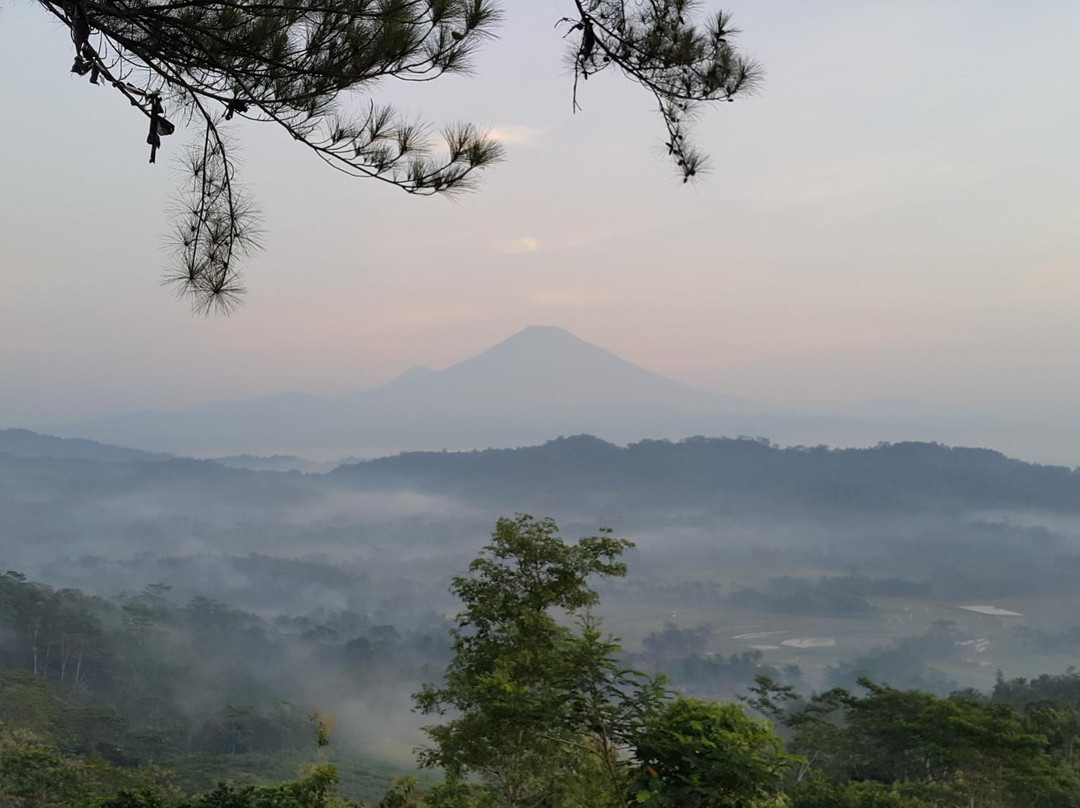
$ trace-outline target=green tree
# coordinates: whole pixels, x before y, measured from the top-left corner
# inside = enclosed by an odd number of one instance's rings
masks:
[[[305,777],[269,786],[257,787],[251,786],[239,788],[222,783],[214,790],[198,797],[190,804],[190,808],[344,808],[357,805],[340,797],[336,792],[338,777],[337,769],[330,763],[317,764]]]
[[[29,670],[15,668],[0,671],[0,725],[33,729],[45,728],[55,720],[63,705],[53,690],[39,677],[34,676]]]
[[[786,804],[781,791],[781,775],[795,759],[784,751],[782,742],[767,722],[746,715],[739,705],[679,697],[648,716],[639,735],[634,755],[639,764],[634,789],[637,802],[660,808],[761,808]]]
[[[424,808],[425,802],[421,795],[416,777],[407,776],[398,778],[394,781],[391,787],[378,804],[377,808]]]
[[[1047,737],[1051,751],[1071,767],[1074,763],[1076,747],[1080,738],[1080,673],[1070,667],[1065,673],[1056,675],[1044,674],[1030,680],[1023,678],[1005,680],[999,670],[992,696],[993,701],[1009,704],[1022,712],[1025,725],[1033,732]]]
[[[470,566],[470,574],[453,579],[452,589],[465,604],[453,632],[454,654],[441,687],[427,686],[416,698],[423,713],[455,713],[447,723],[426,728],[434,745],[420,752],[423,765],[444,767],[452,784],[473,773],[489,786],[496,806],[627,806],[632,803],[704,808],[773,806],[783,804],[780,775],[793,759],[783,752],[781,741],[765,721],[748,717],[738,705],[669,697],[662,678],[654,680],[619,664],[619,642],[603,633],[590,610],[599,600],[589,579],[624,575],[627,567],[618,559],[631,544],[605,532],[569,545],[559,537],[553,521],[521,517],[499,520],[491,542]]]
[[[185,185],[173,236],[176,259],[167,277],[202,310],[231,308],[242,291],[237,264],[257,246],[257,214],[238,182],[227,123],[236,116],[275,125],[335,169],[352,176],[373,178],[417,195],[448,193],[467,188],[475,173],[500,159],[500,146],[474,125],[453,126],[443,131],[444,149],[434,154],[425,127],[372,100],[352,112],[342,100],[349,91],[369,92],[382,78],[425,81],[469,69],[469,55],[492,32],[501,12],[491,0],[38,0],[41,5],[68,28],[74,45],[72,72],[112,87],[146,120],[151,162],[178,122],[192,122],[196,131],[185,161]],[[563,21],[572,37],[575,109],[579,80],[614,67],[652,94],[667,132],[666,148],[686,181],[700,172],[702,157],[687,141],[687,125],[700,103],[727,100],[754,90],[761,76],[756,65],[733,49],[731,20],[723,12],[698,25],[691,0],[575,0],[575,17]]]
[[[163,798],[159,793],[149,790],[137,791],[121,790],[114,796],[107,799],[101,804],[101,808],[164,808],[165,802]]]
[[[893,783],[888,784],[871,781],[833,782],[817,771],[794,785],[790,792],[791,808],[932,808],[943,803],[932,795],[926,795],[927,788],[914,784]]]
[[[793,789],[799,805],[820,805],[829,791],[842,792],[852,805],[892,805],[885,800],[903,799],[929,805],[1003,807],[1080,805],[1076,774],[1047,754],[1047,739],[1027,726],[1019,712],[1008,705],[958,696],[942,697],[919,691],[897,689],[863,680],[864,696],[835,689],[803,701],[788,689],[761,681],[753,704],[774,716],[792,731],[791,749],[806,756],[812,766],[799,772],[796,779],[802,781]]]
[[[575,631],[567,633],[560,645],[555,681],[562,694],[561,701],[565,714],[561,726],[548,737],[585,753],[594,771],[582,772],[591,782],[599,778],[608,785],[603,792],[618,805],[626,806],[630,798],[630,778],[633,751],[639,742],[642,729],[659,708],[668,695],[665,676],[650,677],[620,664],[618,659],[621,649],[616,639],[601,633],[598,620],[587,611],[575,621]]]
[[[493,808],[493,794],[481,783],[466,781],[456,781],[439,783],[426,791],[423,796],[423,801],[427,808]]]
[[[601,640],[586,612],[599,599],[589,579],[624,575],[627,567],[618,559],[632,543],[603,532],[568,545],[559,537],[554,521],[524,515],[498,521],[490,543],[470,566],[468,575],[454,578],[451,589],[464,604],[452,632],[454,653],[441,686],[426,686],[415,698],[424,714],[455,713],[451,721],[425,728],[433,744],[420,752],[421,765],[443,767],[452,783],[470,774],[479,775],[497,796],[497,804],[509,808],[550,803],[570,794],[599,806],[616,800],[611,788],[602,786],[611,749],[596,745],[596,738],[615,734],[603,724],[620,715],[599,702],[617,697],[631,704],[616,709],[633,710],[632,703],[648,703],[647,689],[635,688],[631,677],[621,672],[609,656],[614,646]],[[613,693],[620,680],[628,693]],[[575,628],[573,618],[586,620]]]
[[[77,768],[67,761],[53,748],[39,743],[29,743],[13,748],[5,749],[0,757],[0,794],[15,799],[14,805],[24,808],[43,808],[47,806],[66,804],[78,804],[79,798],[84,795]]]

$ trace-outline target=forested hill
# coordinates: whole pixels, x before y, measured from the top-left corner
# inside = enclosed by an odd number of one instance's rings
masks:
[[[761,440],[690,438],[679,442],[643,441],[622,447],[585,435],[512,450],[412,453],[341,466],[331,473],[257,471],[186,458],[120,460],[106,445],[94,450],[111,460],[56,455],[57,443],[21,436],[23,451],[42,453],[28,458],[0,450],[0,552],[6,569],[17,569],[53,584],[103,592],[121,591],[134,574],[143,584],[166,580],[186,597],[214,597],[224,588],[239,607],[268,609],[267,593],[288,593],[297,609],[311,609],[346,596],[326,587],[281,587],[271,573],[242,568],[220,556],[273,555],[334,559],[363,557],[381,597],[394,598],[400,577],[414,576],[405,559],[428,555],[447,558],[424,573],[439,576],[460,568],[498,516],[520,512],[552,516],[570,532],[582,534],[607,525],[647,547],[663,548],[664,558],[699,547],[730,559],[763,547],[833,554],[888,576],[904,575],[918,581],[945,581],[966,596],[1027,592],[1072,574],[1080,562],[1073,538],[1080,507],[1080,474],[1065,468],[1033,465],[990,451],[911,442],[864,449],[780,448]],[[440,599],[422,598],[418,608],[442,608]],[[791,574],[790,568],[768,569],[770,576]]]
[[[1080,509],[1080,473],[1067,468],[1026,463],[987,449],[955,448],[933,443],[896,443],[861,449],[830,449],[826,447],[778,447],[763,439],[689,438],[678,442],[647,440],[621,447],[588,435],[560,438],[538,446],[467,452],[417,452],[340,466],[331,476],[364,486],[404,487],[483,498],[508,498],[540,492],[574,503],[585,492],[600,492],[629,500],[639,506],[709,506],[721,501],[750,507],[763,503],[863,509],[926,507],[1047,509],[1074,512]]]
[[[125,462],[133,460],[159,460],[168,459],[171,455],[115,446],[78,438],[60,438],[37,433],[29,430],[12,428],[0,430],[0,453],[18,457],[49,457],[58,459],[89,460],[104,462]]]
[[[644,440],[624,447],[587,435],[561,437],[538,446],[458,452],[415,452],[342,465],[327,474],[255,471],[212,461],[176,458],[85,441],[54,438],[21,430],[0,430],[0,501],[40,504],[50,499],[97,504],[117,496],[136,495],[205,513],[220,505],[232,510],[246,506],[282,507],[320,499],[329,491],[410,491],[454,496],[513,510],[520,507],[589,510],[600,503],[633,511],[678,508],[732,509],[749,511],[816,510],[1034,510],[1073,513],[1080,511],[1080,470],[1026,463],[987,449],[955,448],[933,443],[896,443],[861,449],[777,446],[763,439],[691,437],[680,441]]]

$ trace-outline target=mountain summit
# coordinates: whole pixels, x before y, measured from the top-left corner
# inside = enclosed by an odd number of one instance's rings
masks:
[[[603,376],[630,372],[640,376],[675,384],[669,380],[624,360],[607,350],[585,341],[559,327],[534,325],[525,328],[503,341],[475,356],[448,368],[444,372],[460,376],[470,375],[477,378],[497,377],[506,378],[529,375],[552,377],[577,375],[583,371],[599,372]]]
[[[602,355],[618,359],[613,353],[583,340],[564,329],[556,326],[542,325],[529,325],[494,346],[471,358],[464,361],[458,365],[474,363],[487,358],[511,355],[541,359],[548,359],[561,356],[566,357],[585,354]]]
[[[549,326],[530,326],[481,353],[441,371],[424,373],[412,371],[372,394],[373,399],[389,401],[406,391],[426,396],[423,402],[397,402],[417,412],[428,407],[444,415],[452,413],[466,421],[482,417],[525,419],[539,423],[559,418],[561,413],[603,413],[605,417],[618,417],[645,407],[659,412],[706,412],[745,405],[682,384],[637,366],[560,328]],[[561,425],[575,432],[573,422]]]

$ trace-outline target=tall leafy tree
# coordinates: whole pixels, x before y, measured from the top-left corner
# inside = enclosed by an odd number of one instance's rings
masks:
[[[202,311],[231,309],[242,292],[237,266],[258,244],[258,214],[239,182],[227,123],[237,117],[275,125],[334,169],[349,175],[375,179],[416,195],[446,194],[468,188],[477,172],[500,159],[500,145],[475,125],[457,125],[443,129],[441,150],[433,146],[428,128],[369,98],[379,80],[427,81],[469,69],[472,52],[493,32],[501,12],[493,0],[37,0],[69,29],[74,48],[72,72],[115,89],[146,122],[150,163],[178,124],[191,124],[195,134],[184,159],[185,181],[174,229],[175,260],[166,277]],[[687,125],[702,102],[729,101],[756,88],[762,74],[756,64],[735,50],[730,18],[722,12],[698,23],[693,0],[575,0],[576,15],[564,21],[572,43],[575,109],[579,80],[614,67],[652,94],[667,132],[666,148],[686,181],[700,172],[704,159],[688,142]],[[356,106],[345,102],[354,90],[367,98]]]
[[[620,665],[618,641],[603,634],[589,609],[598,602],[589,578],[625,575],[626,566],[618,559],[631,543],[602,533],[568,545],[558,536],[554,522],[523,516],[498,521],[491,543],[471,565],[469,575],[455,578],[451,587],[464,604],[453,633],[454,655],[441,686],[427,686],[416,698],[423,713],[450,713],[450,721],[426,729],[433,743],[420,754],[422,764],[445,768],[452,783],[469,774],[479,775],[492,789],[497,806],[621,806],[644,804],[693,808],[761,807],[781,805],[780,775],[791,760],[768,723],[747,716],[738,705],[687,699],[671,699],[662,679],[652,679]]]
[[[600,636],[586,611],[599,599],[589,579],[624,575],[627,567],[618,559],[631,544],[606,532],[569,544],[560,539],[554,521],[524,515],[498,521],[491,542],[469,568],[469,574],[454,578],[451,589],[464,603],[452,632],[454,655],[440,686],[426,686],[416,697],[418,708],[426,714],[452,714],[450,721],[426,729],[433,744],[420,752],[422,765],[443,767],[452,782],[474,773],[493,789],[501,806],[516,808],[569,800],[585,804],[606,805],[620,802],[618,774],[612,770],[616,748],[634,714],[648,707],[658,692],[646,681],[620,669],[612,657],[613,644]]]

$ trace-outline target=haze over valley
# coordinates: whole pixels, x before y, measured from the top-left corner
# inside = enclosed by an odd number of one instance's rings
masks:
[[[179,410],[118,413],[88,421],[39,427],[50,434],[196,457],[296,455],[297,459],[277,458],[274,468],[320,469],[346,457],[373,457],[402,451],[515,447],[542,442],[558,436],[588,433],[622,445],[645,438],[680,439],[691,435],[764,437],[782,445],[871,446],[882,441],[930,441],[998,449],[1027,460],[1073,466],[1079,463],[1080,432],[1054,423],[1024,422],[988,411],[957,411],[909,400],[876,401],[829,412],[818,412],[718,395],[651,372],[554,326],[529,326],[483,352],[440,370],[417,366],[383,386],[334,397],[293,392],[243,400],[214,402]],[[267,462],[237,457],[234,464]]]
[[[37,0],[0,6],[0,92],[6,113],[0,176],[0,808],[1080,808],[1080,151],[1080,3],[927,3],[578,0]]]
[[[0,522],[7,566],[35,580],[112,599],[159,586],[167,604],[220,603],[271,629],[275,642],[293,645],[298,665],[319,647],[324,671],[299,688],[295,673],[280,669],[266,685],[291,698],[313,699],[343,718],[340,735],[357,754],[402,763],[421,736],[408,714],[409,696],[449,652],[440,634],[456,607],[447,586],[465,568],[499,517],[520,512],[553,517],[568,537],[607,527],[634,541],[628,578],[602,587],[602,615],[636,665],[669,672],[677,689],[711,697],[734,698],[765,673],[806,690],[853,683],[861,676],[942,693],[961,687],[990,688],[997,670],[1012,678],[1066,668],[1080,651],[1075,576],[1080,569],[1080,473],[1066,466],[1039,465],[994,451],[903,438],[931,434],[995,434],[995,422],[929,425],[911,403],[880,404],[881,421],[790,412],[703,391],[650,372],[556,327],[533,326],[443,371],[415,368],[382,387],[335,398],[288,394],[170,411],[121,414],[55,428],[52,436],[23,429],[0,431]],[[386,665],[362,686],[350,682],[348,653],[382,631]],[[257,660],[235,660],[214,676],[253,675]]]
[[[991,685],[997,669],[1012,677],[1065,668],[1079,650],[1075,576],[1080,567],[1080,475],[1068,468],[1033,465],[990,451],[920,443],[885,444],[867,449],[784,448],[756,439],[647,440],[622,447],[585,434],[518,449],[411,453],[345,464],[321,473],[263,471],[10,430],[0,433],[0,529],[5,537],[5,564],[37,580],[111,597],[161,583],[178,606],[198,597],[227,603],[279,628],[326,626],[327,649],[353,641],[352,629],[337,627],[342,615],[427,635],[455,610],[447,591],[450,576],[463,571],[499,515],[523,512],[553,516],[567,535],[586,535],[605,525],[633,540],[629,579],[604,586],[602,616],[641,663],[669,670],[678,688],[731,698],[763,671],[783,674],[805,688],[852,682],[858,674],[936,691]],[[422,673],[409,667],[366,695],[339,684],[322,690],[325,701],[379,711],[368,699],[403,710]],[[363,751],[405,750],[417,740],[414,723],[385,719],[346,731]]]
[[[0,529],[9,600],[41,591],[122,631],[112,643],[151,643],[166,667],[141,674],[126,710],[140,709],[142,688],[170,688],[173,750],[228,755],[227,775],[261,781],[302,753],[305,709],[335,716],[336,759],[345,793],[373,798],[391,787],[393,772],[409,771],[424,721],[412,712],[413,695],[452,658],[448,632],[459,605],[449,592],[501,517],[520,513],[553,518],[565,536],[588,536],[605,527],[633,541],[627,578],[602,584],[597,614],[622,642],[621,660],[646,672],[666,672],[676,692],[715,699],[744,698],[761,676],[807,694],[868,680],[937,693],[1001,691],[1002,682],[1071,668],[1080,650],[1080,470],[1030,460],[1070,456],[1069,443],[1044,448],[1009,422],[944,414],[904,401],[868,405],[860,418],[789,411],[697,389],[649,371],[553,326],[530,326],[481,353],[441,370],[415,368],[381,387],[336,397],[287,394],[166,411],[123,413],[41,431],[0,429]],[[187,790],[210,788],[214,771],[179,763]],[[1000,435],[1028,448],[1022,460],[989,448]],[[277,727],[270,747],[255,740],[263,725]],[[206,658],[195,671],[185,668],[190,654]],[[956,437],[956,446],[924,438]]]

